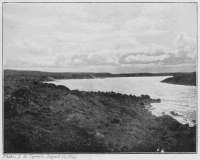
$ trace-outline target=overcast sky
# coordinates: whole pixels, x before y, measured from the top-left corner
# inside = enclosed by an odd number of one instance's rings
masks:
[[[157,4],[153,3],[119,3],[112,4],[86,3],[82,4],[78,3],[48,3],[32,3],[28,4],[18,3],[8,3],[4,5],[4,17],[3,21],[4,29],[4,41],[3,45],[4,49],[4,68],[40,70],[50,71],[97,72],[111,72],[115,73],[134,72],[165,72],[188,71],[194,71],[196,67],[195,65],[197,52],[197,31],[196,4],[192,3],[176,3],[172,4],[168,3],[161,3]]]

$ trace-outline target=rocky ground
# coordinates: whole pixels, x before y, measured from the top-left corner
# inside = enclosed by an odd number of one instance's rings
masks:
[[[66,87],[42,83],[40,79],[45,80],[47,76],[42,77],[11,74],[4,73],[4,152],[9,153],[28,153],[57,152],[145,152],[154,152],[162,150],[166,152],[196,152],[196,127],[191,127],[181,124],[169,116],[155,117],[144,106],[154,101],[147,95],[143,95],[139,97],[110,92],[86,92],[75,90],[71,90]]]

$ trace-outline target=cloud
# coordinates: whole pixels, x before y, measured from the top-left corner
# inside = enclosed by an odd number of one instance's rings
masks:
[[[195,58],[197,51],[195,23],[191,20],[196,14],[193,12],[194,6],[189,5],[149,4],[69,4],[62,5],[58,4],[44,4],[6,4],[4,9],[5,13],[4,20],[4,56],[5,66],[13,66],[32,67],[57,68],[68,68],[79,71],[92,69],[96,71],[101,71],[101,69],[108,69],[108,71],[123,71],[119,68],[125,66],[134,68],[137,65],[147,65],[142,69],[138,67],[141,72],[145,68],[151,67],[157,70],[151,65],[161,65],[170,68],[170,66],[189,64],[195,63]],[[187,10],[187,16],[185,13]]]
[[[142,54],[144,55],[131,55],[127,56],[124,60],[124,63],[130,64],[131,63],[137,63],[141,64],[144,63],[148,63],[159,62],[167,58],[169,56],[165,54],[161,55],[154,56],[146,55]]]
[[[112,56],[113,55],[109,56],[106,56],[102,54],[88,54],[84,55],[76,55],[71,58],[71,64],[76,65],[95,65],[93,66],[100,65],[117,65],[118,63],[118,57]]]
[[[197,44],[194,38],[192,38],[186,35],[186,33],[180,33],[176,38],[174,42],[174,45],[176,50],[175,51],[176,56],[178,57],[191,58],[195,58],[195,56],[197,53]]]

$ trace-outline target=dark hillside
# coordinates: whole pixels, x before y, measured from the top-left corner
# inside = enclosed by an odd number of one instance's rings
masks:
[[[172,75],[174,76],[163,80],[162,82],[175,84],[186,85],[191,85],[195,86],[196,84],[196,73],[195,72],[191,73],[179,73]]]

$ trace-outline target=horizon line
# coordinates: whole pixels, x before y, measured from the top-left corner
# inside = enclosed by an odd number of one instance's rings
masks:
[[[8,70],[15,71],[19,71],[34,72],[40,72],[55,73],[103,73],[116,75],[123,74],[165,74],[169,73],[167,74],[176,73],[197,73],[197,71],[188,71],[182,72],[184,71],[167,72],[127,72],[121,73],[120,71],[120,73],[104,72],[91,72],[87,71],[89,72],[85,71],[79,72],[75,71],[77,72],[73,71],[75,72],[69,71],[49,71],[35,70],[19,69],[8,69],[2,68],[3,71]]]

